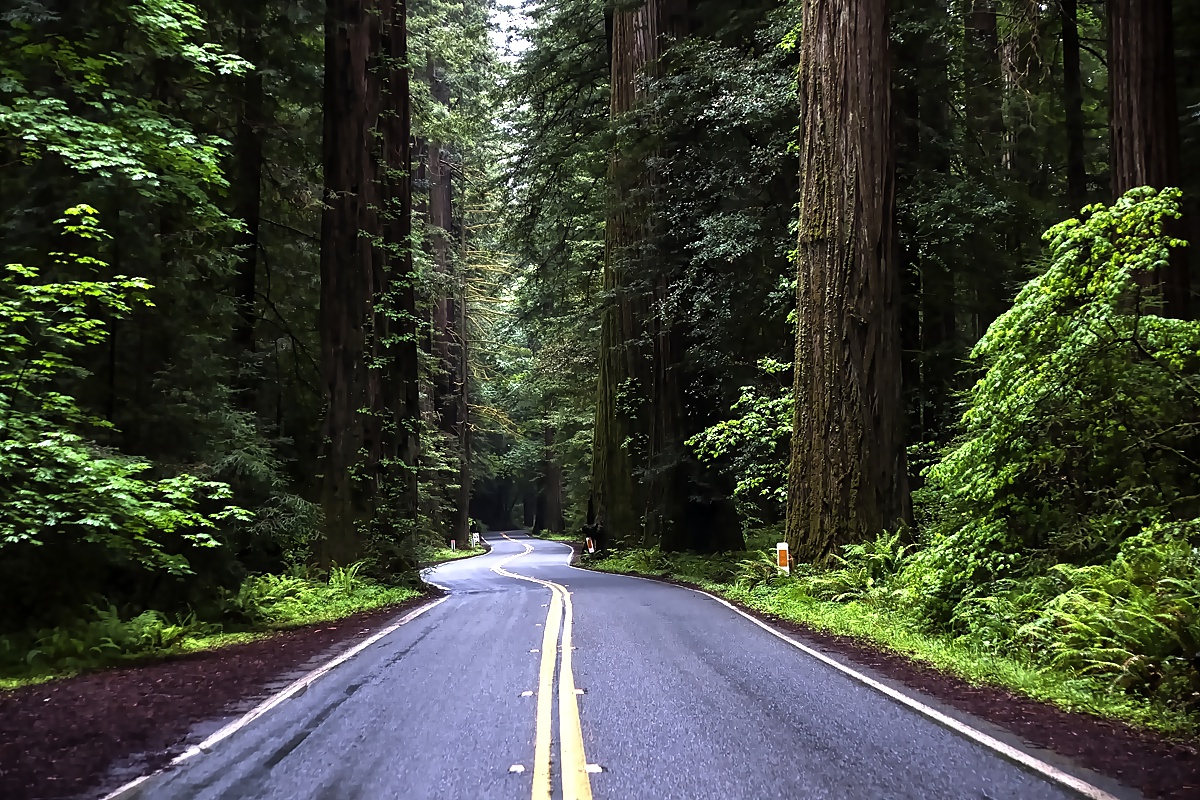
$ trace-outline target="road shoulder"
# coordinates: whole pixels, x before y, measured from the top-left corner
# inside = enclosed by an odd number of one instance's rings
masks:
[[[1076,765],[1141,791],[1145,796],[1191,800],[1200,795],[1200,750],[1194,744],[1177,741],[1115,721],[1083,713],[1070,712],[996,686],[976,685],[925,664],[855,638],[819,631],[798,622],[757,611],[723,596],[719,599],[824,654],[880,677],[883,682],[911,690],[932,700],[930,704],[952,716],[976,718],[1035,752],[1042,751],[1042,760]],[[578,560],[583,548],[576,542],[571,563],[575,568],[647,579],[709,594],[707,589],[667,576],[598,570]]]
[[[283,631],[257,640],[123,668],[92,672],[0,693],[0,797],[15,800],[37,797],[41,800],[97,796],[138,775],[161,768],[186,749],[196,731],[212,720],[239,714],[309,670],[411,610],[435,599],[441,592],[434,590],[401,604],[354,614],[338,620]]]

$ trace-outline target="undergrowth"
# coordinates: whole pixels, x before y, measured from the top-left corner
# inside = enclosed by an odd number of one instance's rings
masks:
[[[584,538],[582,534],[569,532],[555,533],[544,530],[536,533],[536,538],[565,543],[572,544],[578,544],[582,542]]]
[[[283,575],[268,574],[247,578],[236,592],[226,592],[220,602],[219,622],[204,621],[192,613],[173,615],[151,610],[129,615],[112,606],[92,608],[88,617],[65,625],[0,638],[0,688],[8,688],[91,669],[114,666],[134,661],[203,650],[250,640],[274,631],[338,619],[353,613],[400,603],[420,595],[419,589],[409,585],[386,585],[363,576],[361,562],[344,568],[334,567],[326,577],[317,577],[298,569]]]
[[[485,552],[485,547],[475,548],[460,548],[452,550],[448,547],[427,548],[421,551],[420,560],[422,564],[434,564],[468,558],[479,555]]]
[[[913,495],[916,526],[842,548],[786,578],[778,576],[768,553],[705,559],[646,551],[624,553],[599,563],[605,569],[672,575],[759,609],[825,629],[864,638],[979,682],[1002,685],[1073,710],[1086,710],[1185,736],[1200,731],[1200,463],[1200,321],[1164,316],[1157,274],[1186,244],[1170,235],[1182,209],[1179,190],[1137,188],[1110,206],[1094,205],[1045,233],[1046,260],[971,352],[981,378],[962,398],[964,413],[946,449],[936,456]],[[741,420],[717,426],[692,442],[697,454],[756,490],[785,491],[787,472],[776,434],[786,429],[788,395],[770,404],[745,401],[734,408]]]

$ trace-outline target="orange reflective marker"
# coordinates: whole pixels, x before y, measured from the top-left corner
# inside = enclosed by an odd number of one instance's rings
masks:
[[[788,546],[786,542],[777,543],[777,567],[786,574],[790,574],[790,558]]]
[[[591,554],[595,554],[595,548],[593,539],[587,536],[586,543],[587,551]]]

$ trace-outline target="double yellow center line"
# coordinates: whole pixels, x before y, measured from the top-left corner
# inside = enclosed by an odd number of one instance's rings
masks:
[[[492,571],[503,576],[535,583],[550,589],[552,596],[543,634],[537,700],[532,800],[549,800],[552,796],[550,763],[552,742],[552,702],[555,665],[559,661],[558,705],[559,709],[560,767],[563,800],[591,800],[592,795],[583,742],[577,694],[573,674],[572,643],[573,609],[570,594],[564,586],[553,582],[508,572],[503,566],[533,551],[531,544],[523,543],[524,551],[500,562]],[[561,660],[556,659],[561,631]]]

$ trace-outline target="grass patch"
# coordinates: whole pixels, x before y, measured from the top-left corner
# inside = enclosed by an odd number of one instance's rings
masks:
[[[422,565],[433,565],[467,558],[487,553],[487,548],[481,546],[477,548],[460,548],[452,551],[449,547],[440,547],[428,548],[422,551],[421,558]]]
[[[90,618],[60,627],[0,638],[0,690],[9,690],[94,669],[117,666],[143,660],[210,650],[259,639],[278,631],[337,620],[350,615],[402,603],[423,594],[413,585],[387,585],[361,575],[361,563],[345,568],[334,568],[325,580],[300,574],[252,576],[245,581],[237,593],[228,593],[222,600],[221,623],[202,621],[194,615],[168,615],[152,610],[126,618],[116,608],[94,609]]]
[[[583,540],[583,536],[577,533],[552,533],[544,531],[537,534],[534,538],[542,539],[571,544],[580,544]]]
[[[861,598],[838,601],[813,597],[811,581],[821,579],[819,575],[780,576],[775,569],[772,550],[704,557],[687,554],[667,554],[654,550],[630,550],[597,558],[584,556],[583,564],[589,568],[616,573],[654,575],[682,581],[751,609],[836,634],[850,637],[926,664],[975,684],[998,686],[1073,712],[1085,712],[1126,722],[1179,738],[1194,738],[1200,729],[1198,716],[1176,705],[1120,690],[1111,680],[1037,663],[1034,653],[1006,652],[960,637],[930,632],[902,608]]]

